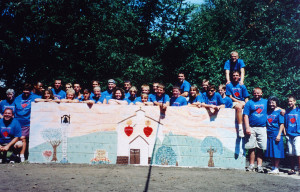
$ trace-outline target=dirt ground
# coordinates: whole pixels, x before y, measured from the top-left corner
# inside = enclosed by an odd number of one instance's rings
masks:
[[[194,168],[160,167],[155,167],[124,165],[95,165],[61,164],[0,164],[1,180],[0,191],[81,191],[209,191],[289,191],[299,191],[300,187],[300,175],[289,176],[285,173],[275,176],[253,172],[248,172],[241,170]]]

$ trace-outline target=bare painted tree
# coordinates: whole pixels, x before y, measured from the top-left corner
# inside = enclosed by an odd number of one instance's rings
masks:
[[[62,129],[60,128],[49,128],[45,129],[41,132],[42,136],[46,141],[50,143],[50,144],[53,148],[53,154],[51,162],[52,161],[57,161],[57,155],[56,157],[57,151],[57,147],[61,144],[62,140]]]
[[[201,146],[201,151],[204,153],[209,153],[209,158],[210,156],[208,163],[208,167],[214,167],[214,163],[213,158],[214,153],[221,154],[223,153],[223,146],[220,140],[215,137],[209,136],[202,141]]]

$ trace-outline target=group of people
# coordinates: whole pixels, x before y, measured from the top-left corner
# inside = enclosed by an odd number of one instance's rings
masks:
[[[225,64],[224,68],[226,81],[226,85],[220,85],[217,93],[217,87],[209,82],[209,80],[203,80],[201,91],[196,85],[192,85],[186,80],[183,72],[178,72],[178,82],[173,86],[171,97],[165,93],[165,86],[160,83],[154,82],[151,93],[150,86],[145,84],[141,86],[141,91],[139,95],[136,87],[131,85],[131,81],[124,81],[123,88],[117,87],[116,83],[114,79],[108,79],[107,91],[101,92],[101,87],[98,81],[92,81],[92,92],[88,89],[82,89],[80,83],[66,83],[64,91],[61,80],[55,80],[53,88],[51,86],[44,90],[42,82],[38,82],[32,86],[27,83],[24,85],[22,94],[14,98],[14,90],[9,88],[6,92],[7,98],[1,101],[0,106],[0,114],[2,119],[0,121],[0,150],[3,156],[9,150],[13,151],[13,154],[20,154],[20,162],[28,158],[28,145],[29,137],[31,102],[56,102],[98,104],[133,105],[159,106],[162,111],[166,110],[168,106],[186,106],[205,107],[210,115],[214,115],[222,108],[232,108],[236,110],[238,136],[245,139],[245,148],[249,150],[250,160],[250,164],[247,170],[254,171],[254,165],[255,155],[257,155],[257,172],[263,172],[262,163],[263,151],[265,151],[265,156],[271,158],[273,167],[270,173],[279,173],[278,167],[280,159],[285,157],[282,135],[287,135],[288,139],[288,154],[292,156],[291,161],[292,170],[288,174],[295,174],[295,157],[300,165],[300,124],[299,115],[300,111],[296,104],[296,98],[293,96],[288,97],[288,109],[284,110],[278,107],[278,99],[275,97],[271,97],[267,100],[262,98],[262,89],[256,87],[253,91],[253,97],[250,101],[248,90],[244,84],[245,70],[245,65],[242,59],[239,59],[237,52],[233,51],[229,60]],[[6,161],[4,157],[1,161]]]

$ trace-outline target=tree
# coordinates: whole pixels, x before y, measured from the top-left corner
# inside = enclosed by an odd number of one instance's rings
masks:
[[[57,148],[61,143],[63,138],[62,137],[62,129],[60,128],[46,128],[48,129],[44,129],[41,133],[42,137],[53,147],[53,154],[51,162],[52,161],[57,161]]]
[[[208,167],[214,167],[213,155],[214,153],[221,154],[223,153],[223,146],[220,140],[215,137],[209,136],[208,136],[202,141],[201,146],[201,151],[204,153],[209,153],[209,158],[210,156],[208,163]]]
[[[176,165],[177,159],[176,155],[174,151],[171,147],[163,146],[161,146],[157,151],[156,153],[155,164],[160,165]]]

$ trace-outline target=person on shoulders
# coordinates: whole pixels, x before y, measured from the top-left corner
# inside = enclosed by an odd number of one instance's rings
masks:
[[[203,97],[201,93],[199,93],[199,90],[197,86],[196,85],[192,85],[190,89],[189,95],[189,99],[188,104],[190,106],[195,106],[199,108],[201,107],[201,103],[203,103]]]
[[[10,108],[6,108],[3,113],[3,119],[0,119],[0,153],[3,153],[2,158],[2,163],[5,163],[7,159],[6,158],[7,152],[9,151],[13,152],[13,153],[10,158],[11,162],[12,161],[16,160],[11,157],[17,157],[17,155],[22,147],[22,142],[19,143],[21,144],[15,145],[19,140],[19,139],[22,135],[22,132],[21,127],[19,123],[15,118],[14,120],[13,110]],[[23,160],[24,162],[24,157]]]
[[[279,174],[279,168],[278,170],[279,164],[281,159],[285,157],[284,152],[284,144],[283,140],[282,135],[284,128],[284,118],[280,113],[281,111],[279,107],[278,109],[278,98],[274,96],[270,96],[268,100],[267,119],[266,123],[267,133],[267,149],[265,152],[265,157],[271,158],[272,166],[272,170],[267,173],[272,174]]]
[[[232,72],[235,71],[239,71],[241,76],[240,78],[240,82],[238,82],[242,85],[244,84],[245,70],[245,65],[242,59],[239,59],[239,57],[238,52],[234,51],[233,51],[230,53],[231,59],[226,61],[224,67],[226,79],[227,83],[225,84],[229,84],[231,82],[230,77],[232,76]]]
[[[213,114],[217,113],[221,108],[225,108],[225,105],[223,100],[220,94],[216,92],[216,90],[215,85],[210,85],[207,90],[206,95],[203,96],[203,101],[202,106],[208,109],[212,109],[214,110]]]
[[[190,89],[191,86],[189,82],[185,80],[185,74],[183,72],[179,72],[178,75],[178,81],[177,86],[180,87],[180,95],[184,97],[188,97]]]
[[[134,86],[132,86],[129,90],[130,95],[127,99],[128,104],[130,105],[134,105],[136,103],[137,99],[136,95],[137,93],[137,88]]]
[[[50,102],[54,100],[54,96],[52,91],[51,89],[48,89],[44,90],[42,94],[42,98],[40,99],[41,98],[37,98],[36,97],[35,102]]]
[[[182,96],[180,91],[180,87],[176,86],[173,86],[172,93],[173,91],[173,95],[170,100],[170,106],[183,106],[187,105],[187,101],[185,97]]]
[[[300,177],[300,108],[296,106],[296,97],[292,96],[288,96],[288,108],[285,113],[284,118],[284,125],[285,125],[288,142],[287,141],[288,149],[288,153],[290,161],[291,170],[287,173],[290,175],[296,174],[295,169],[295,165],[297,161],[298,165],[298,173]]]
[[[225,108],[232,108],[233,104],[232,99],[227,96],[226,95],[226,86],[223,84],[222,83],[219,87],[219,92],[222,97],[223,100],[225,105]]]
[[[0,104],[0,118],[2,118],[3,113],[6,108],[11,108],[13,110],[13,114],[15,114],[15,106],[14,102],[15,98],[15,93],[13,89],[8,89],[6,92],[6,99],[1,101]]]
[[[166,94],[165,93],[165,86],[162,84],[158,84],[156,92],[156,94],[150,98],[150,100],[155,106],[159,106],[161,109],[161,110],[165,111],[167,108],[167,106],[170,106],[170,99],[168,95]]]
[[[242,111],[245,105],[245,104],[248,100],[249,94],[245,85],[242,85],[239,83],[240,79],[240,75],[239,71],[233,71],[232,74],[232,81],[228,84],[226,86],[226,94],[233,102],[233,107],[236,111],[236,113],[239,129],[239,135],[240,137],[244,137],[243,122]]]
[[[75,99],[75,92],[73,88],[71,88],[67,90],[66,95],[66,99],[62,99],[61,102],[68,103],[79,103],[79,100]]]
[[[62,85],[61,80],[55,80],[54,88],[52,88],[52,91],[54,95],[54,98],[59,100],[67,98],[66,97],[66,92],[62,90]]]
[[[113,98],[109,100],[108,103],[108,104],[121,105],[128,105],[128,103],[126,99],[125,98],[125,93],[123,89],[121,88],[116,87],[113,91],[112,97]]]
[[[108,82],[108,89],[102,93],[102,96],[105,98],[103,102],[105,104],[107,104],[110,99],[112,98],[113,90],[116,86],[116,83],[114,79],[109,79]]]
[[[245,149],[248,149],[250,157],[249,160],[250,164],[246,171],[254,171],[255,156],[257,156],[257,172],[261,173],[265,172],[262,167],[263,150],[266,150],[267,146],[267,135],[266,131],[267,111],[267,100],[262,98],[263,93],[261,88],[258,87],[253,89],[253,98],[246,103],[243,111],[245,128],[246,128],[245,145]]]

